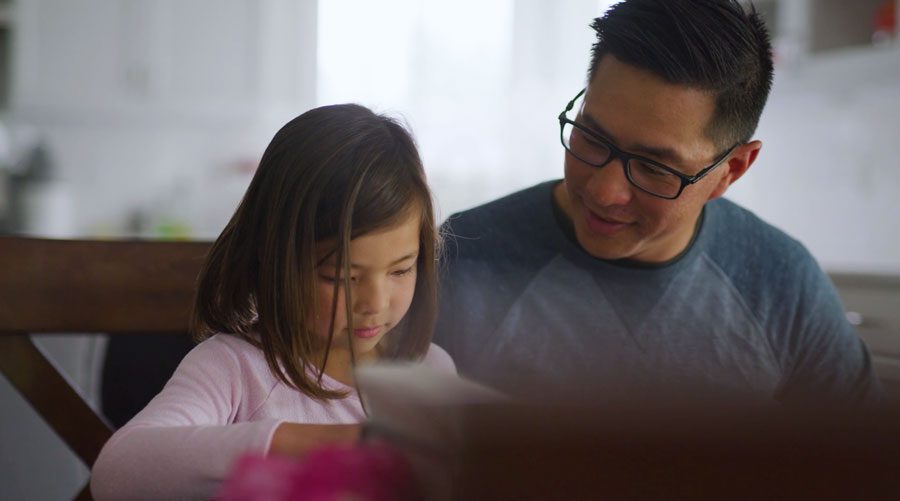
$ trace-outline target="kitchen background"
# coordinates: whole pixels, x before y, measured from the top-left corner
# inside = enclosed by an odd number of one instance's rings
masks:
[[[593,35],[588,22],[614,2],[591,0],[433,0],[0,0],[0,232],[71,238],[214,238],[227,220],[243,192],[270,137],[289,119],[316,105],[354,101],[405,119],[417,137],[442,217],[563,173],[556,115],[583,84]],[[756,136],[765,144],[756,165],[729,192],[730,197],[805,243],[827,271],[900,276],[900,44],[896,40],[897,3],[892,0],[770,0],[755,2],[772,26],[777,58],[775,85]],[[87,477],[87,471],[5,381],[0,378],[0,499],[58,499],[74,496]],[[103,337],[85,336],[75,342],[42,335],[41,343],[95,404]]]

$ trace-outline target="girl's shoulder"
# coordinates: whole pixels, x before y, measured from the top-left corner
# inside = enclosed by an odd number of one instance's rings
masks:
[[[267,385],[269,381],[275,379],[268,377],[270,372],[262,350],[244,339],[236,335],[219,333],[212,336],[199,343],[185,358],[183,362],[196,366],[206,366],[212,369],[214,367],[223,372],[229,372],[234,376],[239,376],[243,378],[251,377],[259,382]]]
[[[454,374],[457,372],[455,364],[449,354],[444,349],[433,343],[432,343],[421,362],[423,365],[442,371],[450,372]]]
[[[236,335],[228,334],[218,333],[200,342],[189,354],[195,357],[210,357],[219,358],[223,356],[235,357],[237,359],[241,359],[257,357],[262,354],[261,350],[249,342]]]

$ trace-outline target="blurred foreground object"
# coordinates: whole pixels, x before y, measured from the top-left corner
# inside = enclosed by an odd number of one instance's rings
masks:
[[[845,409],[812,401],[784,406],[767,400],[740,399],[728,394],[662,394],[600,395],[592,402],[565,400],[566,388],[535,390],[532,403],[517,402],[465,379],[433,374],[412,367],[375,367],[358,371],[358,380],[371,415],[370,434],[384,439],[405,453],[420,481],[425,499],[592,499],[771,498],[897,498],[900,494],[900,411],[873,405]]]
[[[331,446],[314,451],[302,460],[273,456],[266,457],[251,455],[242,457],[224,483],[217,499],[224,501],[328,501],[332,500],[379,501],[398,501],[419,499],[416,483],[408,462],[401,454],[388,445],[375,443],[352,446]]]
[[[900,483],[895,475],[900,467],[900,436],[897,415],[850,416],[810,409],[805,411],[751,406],[694,407],[671,405],[611,405],[607,407],[516,405],[470,406],[462,412],[463,440],[450,448],[449,467],[453,472],[452,499],[626,499],[762,499],[766,498],[849,499],[898,498]]]

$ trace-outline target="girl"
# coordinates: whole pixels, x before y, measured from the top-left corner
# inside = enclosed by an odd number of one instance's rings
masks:
[[[365,413],[353,384],[352,369],[356,363],[384,359],[416,360],[449,372],[455,370],[447,353],[429,342],[436,309],[436,233],[431,198],[413,140],[400,124],[356,104],[316,108],[290,121],[274,136],[238,209],[212,247],[199,278],[193,316],[194,333],[202,342],[186,356],[162,392],[109,440],[94,465],[91,486],[95,498],[194,498],[211,496],[237,456],[247,452],[300,455],[319,443],[356,440]]]

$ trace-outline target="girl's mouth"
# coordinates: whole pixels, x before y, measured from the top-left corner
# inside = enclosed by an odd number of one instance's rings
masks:
[[[358,328],[354,329],[354,335],[359,338],[368,339],[377,336],[381,332],[382,326],[372,326],[374,327]]]

